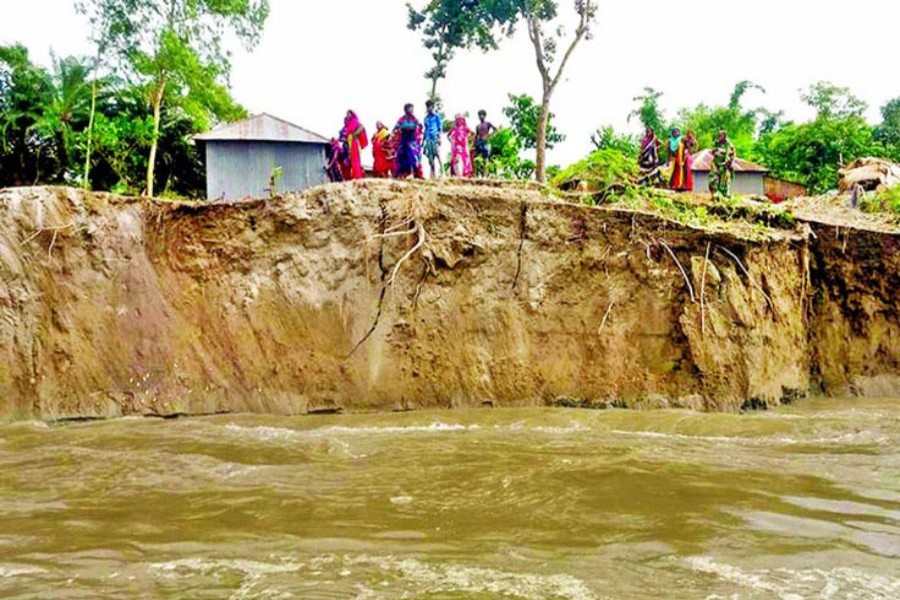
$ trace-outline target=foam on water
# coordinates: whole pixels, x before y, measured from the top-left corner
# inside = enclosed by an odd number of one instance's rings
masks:
[[[368,564],[374,565],[383,571],[400,575],[404,584],[414,587],[417,593],[426,594],[449,593],[492,594],[501,597],[517,598],[525,600],[547,600],[551,599],[574,600],[599,600],[598,596],[582,580],[567,574],[546,574],[524,573],[455,564],[432,564],[413,558],[357,556],[343,558],[344,563],[353,565]],[[382,598],[377,592],[368,589],[364,591],[364,598]]]
[[[149,565],[151,570],[160,576],[168,578],[190,577],[199,574],[210,574],[222,571],[236,571],[246,575],[255,576],[266,574],[279,574],[296,572],[304,568],[304,564],[286,560],[282,560],[278,562],[265,562],[241,559],[214,559],[199,557],[194,557],[153,564]]]
[[[824,436],[812,438],[806,438],[782,435],[756,437],[734,436],[703,436],[639,430],[635,431],[619,430],[613,429],[611,433],[619,435],[647,438],[684,441],[702,441],[750,445],[784,445],[788,446],[803,445],[847,446],[864,445],[886,445],[891,442],[891,438],[878,432],[868,431],[862,431],[830,436]]]
[[[300,430],[287,428],[266,426],[243,426],[232,423],[225,426],[225,430],[234,435],[250,436],[264,442],[277,442],[339,436],[370,436],[424,434],[450,434],[479,431],[486,428],[476,424],[468,425],[457,423],[445,423],[441,421],[435,421],[426,425],[378,426],[353,427],[349,426],[332,426],[308,430]],[[552,435],[566,435],[591,431],[590,428],[575,424],[564,426],[530,426],[526,424],[517,423],[510,425],[495,425],[492,430],[514,433],[536,433]]]
[[[728,564],[717,562],[714,558],[706,556],[696,556],[685,559],[686,564],[693,571],[712,575],[723,581],[757,592],[768,592],[783,600],[803,600],[813,598],[824,600],[883,600],[900,598],[900,579],[882,574],[872,574],[849,568],[817,569],[762,569],[750,571]]]
[[[26,575],[34,575],[46,573],[47,570],[33,565],[13,564],[0,564],[0,578],[8,578]]]
[[[729,442],[746,442],[748,438],[717,436],[695,436],[691,435],[667,433],[648,431],[639,431],[611,430],[611,433],[618,435],[632,436],[645,438],[649,438],[696,441]]]

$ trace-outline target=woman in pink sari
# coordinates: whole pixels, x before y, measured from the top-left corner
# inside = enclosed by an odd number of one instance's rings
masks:
[[[368,146],[368,140],[366,131],[354,111],[348,110],[344,122],[344,127],[342,130],[341,135],[347,145],[348,167],[347,178],[352,180],[359,179],[363,179],[365,175],[362,165],[361,158],[362,150]]]
[[[457,114],[454,127],[448,134],[451,142],[451,159],[450,168],[452,176],[463,177],[471,177],[473,173],[472,164],[468,146],[471,132],[463,115]]]

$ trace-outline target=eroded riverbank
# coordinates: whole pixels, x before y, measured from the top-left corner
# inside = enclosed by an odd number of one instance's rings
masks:
[[[290,414],[344,410],[407,410],[412,408],[545,405],[672,407],[726,411],[775,405],[812,392],[900,397],[900,311],[895,298],[900,285],[900,233],[802,220],[709,216],[700,227],[639,209],[604,209],[564,203],[520,186],[371,182],[331,186],[268,202],[190,205],[116,197],[59,188],[28,188],[0,191],[0,413],[6,418],[67,418],[243,412]]]

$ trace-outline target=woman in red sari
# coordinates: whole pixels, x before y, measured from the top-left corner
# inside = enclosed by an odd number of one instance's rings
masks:
[[[368,145],[368,140],[365,129],[354,111],[348,110],[344,122],[344,126],[341,135],[347,145],[348,168],[347,179],[363,179],[365,175],[362,165],[361,156],[362,149],[365,149]]]
[[[372,138],[374,164],[373,173],[376,178],[391,178],[393,167],[391,155],[391,133],[381,121],[376,122],[376,131]]]

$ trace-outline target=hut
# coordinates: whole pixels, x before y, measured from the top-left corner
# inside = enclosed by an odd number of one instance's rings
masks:
[[[304,128],[267,114],[260,114],[244,120],[222,125],[206,133],[195,136],[194,141],[205,146],[207,186],[208,198],[227,200],[265,197],[274,192],[298,191],[326,182],[325,161],[329,140]],[[277,190],[270,190],[272,177],[277,172]]]
[[[732,190],[735,194],[754,195],[764,195],[766,191],[765,179],[769,171],[765,167],[736,157],[734,164],[735,175]],[[694,174],[695,184],[695,190],[704,191],[709,188],[709,174],[712,161],[712,151],[704,150],[695,155],[692,169]]]

